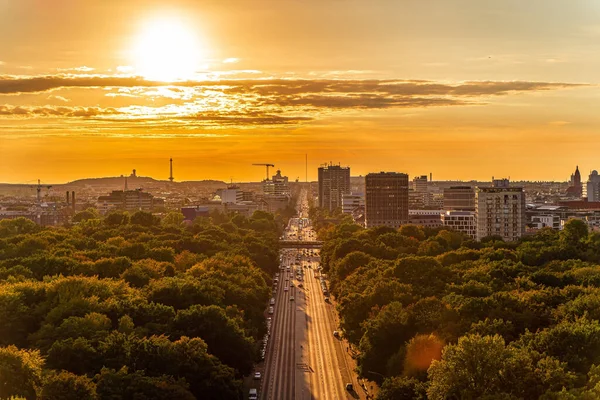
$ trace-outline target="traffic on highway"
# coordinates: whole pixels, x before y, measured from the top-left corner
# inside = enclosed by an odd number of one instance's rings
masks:
[[[261,351],[264,362],[258,367],[254,374],[257,390],[251,390],[248,398],[268,400],[283,399],[355,399],[364,398],[363,394],[354,391],[356,379],[346,345],[337,329],[334,306],[330,301],[326,277],[321,272],[319,250],[314,248],[282,249],[280,256],[280,270],[273,276],[272,297],[267,307],[267,321],[268,333],[265,337]],[[315,241],[316,235],[311,226],[308,215],[307,192],[302,191],[298,206],[299,216],[291,219],[284,234],[284,240]]]

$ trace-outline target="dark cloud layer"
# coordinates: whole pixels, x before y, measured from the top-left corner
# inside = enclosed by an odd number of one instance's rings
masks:
[[[137,99],[128,106],[118,108],[50,106],[28,106],[0,105],[0,115],[18,118],[51,117],[63,118],[76,117],[110,121],[114,120],[138,122],[152,120],[170,121],[174,123],[211,126],[263,126],[297,124],[317,119],[322,112],[357,109],[416,108],[485,104],[486,98],[522,93],[554,90],[582,86],[578,84],[550,82],[528,82],[522,81],[500,82],[491,81],[475,82],[464,82],[453,84],[419,80],[388,80],[280,79],[241,79],[190,81],[168,83],[151,81],[138,77],[94,75],[51,75],[45,76],[0,76],[0,95],[33,94],[68,88],[105,89],[108,96],[129,96]],[[166,96],[167,91],[169,98],[159,103],[154,102],[155,96]],[[141,106],[140,99],[148,98],[148,106]],[[169,90],[155,90],[161,86]]]
[[[60,88],[155,87],[165,86],[207,88],[222,88],[225,93],[252,93],[265,96],[272,95],[286,95],[316,93],[377,93],[408,96],[421,95],[480,96],[487,95],[501,95],[513,92],[547,90],[581,86],[577,84],[545,82],[527,82],[521,81],[499,82],[490,81],[480,82],[466,82],[453,85],[426,81],[382,80],[295,80],[277,79],[186,81],[170,83],[151,81],[138,77],[87,76],[53,75],[26,77],[0,76],[0,94],[38,93]]]

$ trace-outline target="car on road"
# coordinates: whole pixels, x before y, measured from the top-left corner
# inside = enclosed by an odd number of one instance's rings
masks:
[[[294,301],[294,296],[290,296],[290,301]]]
[[[269,307],[268,313],[272,315],[274,311],[274,308],[273,307]]]
[[[293,281],[291,284],[290,282],[290,287],[294,287]]]
[[[285,287],[284,290],[286,292],[290,289],[287,287]]]
[[[254,375],[254,379],[256,380],[260,380],[261,378],[261,372],[255,372]]]
[[[346,387],[345,385],[346,390],[352,392],[353,390],[353,384],[351,383],[346,383]]]
[[[258,398],[258,394],[257,389],[253,388],[249,390],[248,400],[257,400]]]

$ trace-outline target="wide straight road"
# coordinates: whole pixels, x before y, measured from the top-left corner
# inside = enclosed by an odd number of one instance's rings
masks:
[[[274,310],[266,356],[260,398],[264,400],[283,400],[287,399],[310,400],[332,400],[365,398],[363,392],[357,387],[355,374],[352,370],[352,363],[344,341],[333,335],[336,328],[333,305],[327,301],[322,289],[318,269],[320,261],[317,250],[283,250],[278,280],[273,287],[276,289]],[[293,239],[315,240],[315,235],[309,225],[309,221],[301,213],[301,218],[292,220],[285,235]],[[346,390],[346,383],[353,383],[354,391]]]

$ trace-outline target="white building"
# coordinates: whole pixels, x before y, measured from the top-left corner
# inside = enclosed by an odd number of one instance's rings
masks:
[[[596,202],[600,201],[600,176],[596,170],[593,170],[589,176],[587,184],[587,196],[588,202]]]
[[[525,194],[522,187],[509,187],[509,182],[508,179],[494,180],[492,187],[477,187],[475,202],[476,208],[477,230],[476,237],[478,241],[485,237],[494,235],[502,237],[506,241],[514,241],[519,239],[525,232],[526,215],[525,214]]]
[[[231,186],[226,189],[217,190],[217,194],[220,198],[222,204],[237,204],[243,200],[243,192],[236,186]]]
[[[350,214],[357,208],[365,205],[365,200],[363,195],[357,194],[342,194],[342,213]]]
[[[477,238],[477,221],[476,217],[475,212],[467,211],[447,211],[441,213],[441,221],[444,226],[456,231],[461,232],[473,239]]]
[[[549,227],[558,231],[561,227],[561,217],[557,214],[547,214],[545,215],[535,215],[531,217],[530,227],[536,230],[544,228]]]

